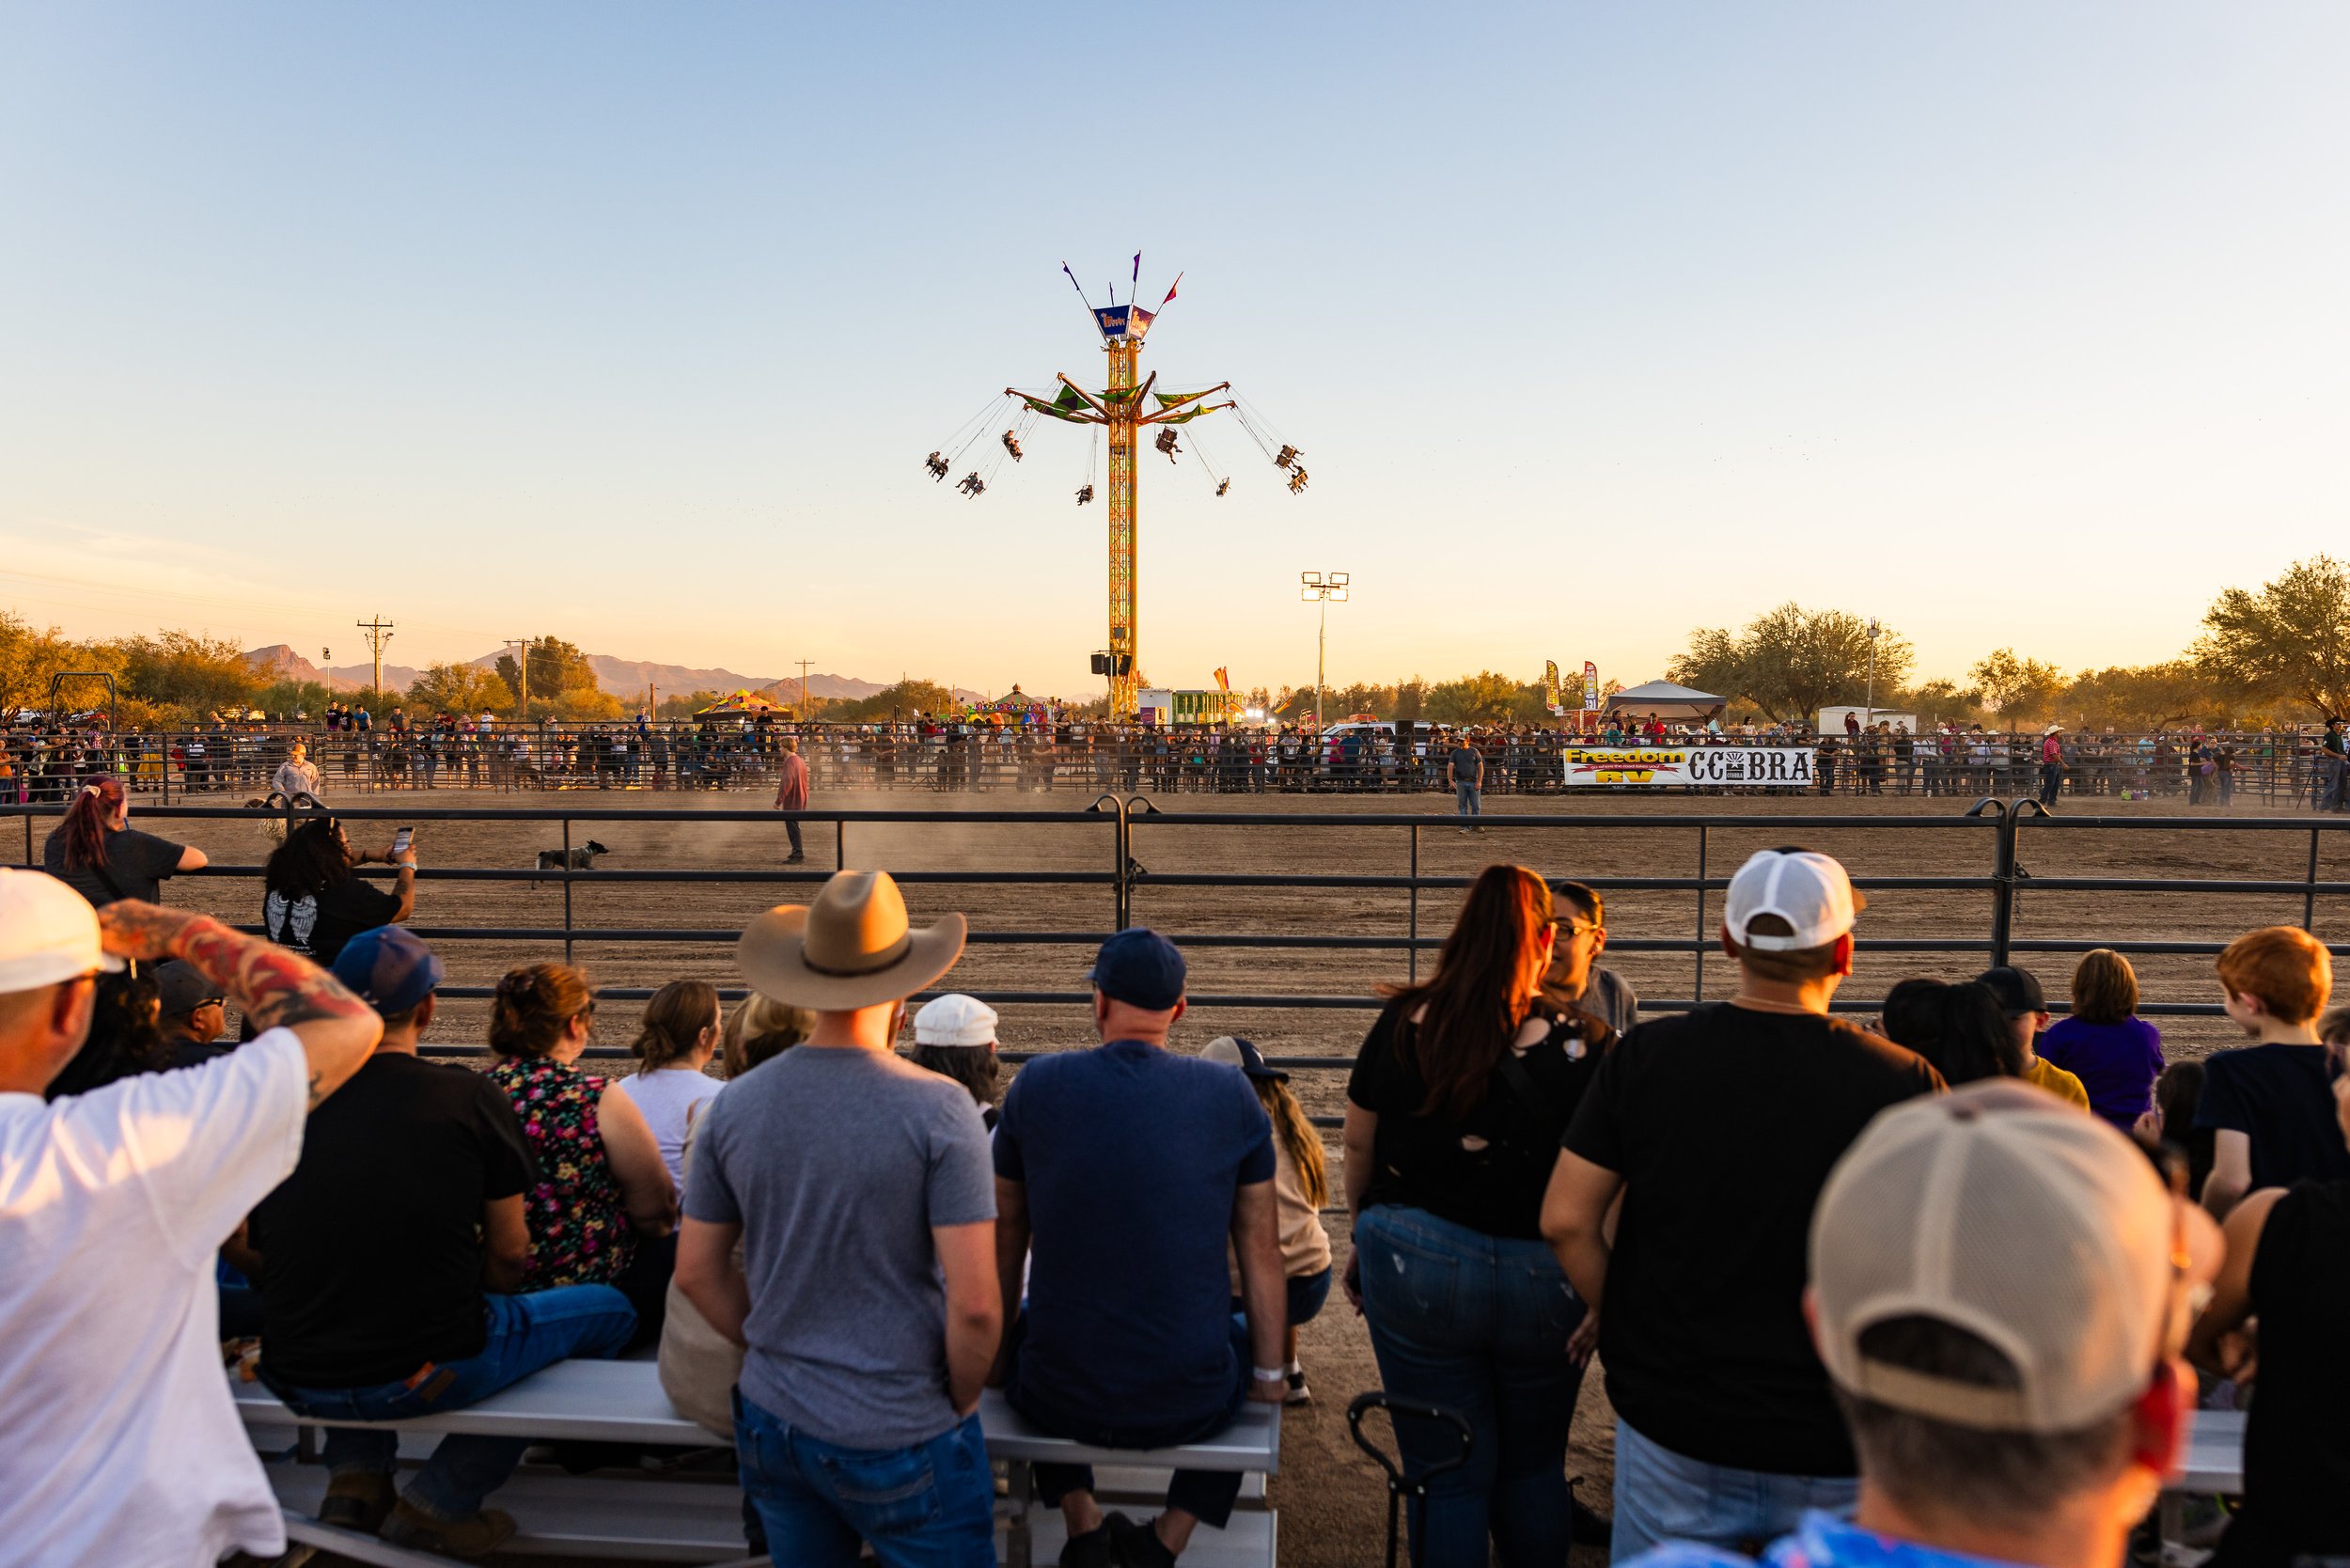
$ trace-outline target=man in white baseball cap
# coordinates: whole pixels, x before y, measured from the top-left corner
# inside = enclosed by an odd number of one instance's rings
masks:
[[[221,1242],[295,1166],[308,1111],[366,1061],[382,1029],[376,1014],[309,962],[201,916],[123,899],[99,912],[66,884],[39,871],[0,868],[0,1556],[37,1568],[102,1562],[213,1561],[237,1549],[266,1558],[286,1550],[280,1513],[221,1379],[214,1260]],[[165,957],[185,960],[233,1000],[262,1032],[239,1051],[184,1071],[140,1074],[51,1102],[42,1093],[89,1035],[99,975]]]
[[[1785,1533],[1810,1509],[1849,1508],[1856,1490],[1855,1455],[1800,1310],[1809,1217],[1832,1167],[1881,1109],[1944,1086],[1935,1069],[1914,1054],[1830,1014],[1830,999],[1853,965],[1855,918],[1866,903],[1833,857],[1794,847],[1754,855],[1731,880],[1720,939],[1740,975],[1732,999],[1643,1021],[1603,1061],[1571,1124],[1543,1205],[1543,1229],[1579,1294],[1600,1313],[1599,1348],[1618,1420],[1612,1549],[1618,1561],[1672,1537],[1728,1547]],[[1624,1202],[1612,1242],[1604,1222],[1620,1193]]]
[[[1763,1554],[1764,1562],[1815,1568],[1957,1568],[1964,1564],[2119,1564],[2182,1444],[2197,1385],[2182,1358],[2194,1294],[2215,1275],[2222,1248],[2216,1228],[2197,1207],[2121,1133],[2014,1081],[1991,1080],[1885,1111],[1837,1166],[1820,1198],[1812,1225],[1806,1309],[1858,1453],[1860,1485],[1852,1519],[1810,1512]],[[1726,1552],[1668,1546],[1643,1559],[1641,1568],[1731,1568],[1748,1560]]]

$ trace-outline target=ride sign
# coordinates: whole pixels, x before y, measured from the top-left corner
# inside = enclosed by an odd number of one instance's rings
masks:
[[[1567,747],[1563,753],[1563,782],[1569,787],[1592,785],[1725,786],[1802,789],[1814,785],[1814,753],[1808,747],[1711,746]]]

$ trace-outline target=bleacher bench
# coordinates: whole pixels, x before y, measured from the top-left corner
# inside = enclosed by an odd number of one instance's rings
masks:
[[[979,1409],[991,1456],[1008,1468],[1009,1499],[998,1517],[998,1557],[1010,1568],[1056,1560],[1066,1536],[1059,1514],[1034,1504],[1032,1466],[1041,1462],[1094,1465],[1099,1497],[1107,1504],[1156,1505],[1173,1468],[1244,1473],[1243,1502],[1225,1530],[1199,1530],[1183,1560],[1195,1568],[1272,1568],[1277,1554],[1277,1517],[1265,1504],[1264,1480],[1278,1467],[1279,1407],[1250,1403],[1225,1435],[1205,1443],[1151,1451],[1101,1450],[1038,1432],[989,1389]],[[739,1489],[723,1463],[697,1477],[688,1466],[646,1476],[610,1470],[577,1477],[527,1466],[493,1498],[520,1527],[508,1551],[750,1567],[767,1560],[745,1558]],[[535,1443],[600,1442],[724,1451],[729,1445],[674,1411],[650,1361],[560,1362],[473,1406],[385,1425],[400,1431],[402,1461],[421,1460],[442,1435],[460,1433],[525,1438]],[[263,1386],[230,1374],[233,1398],[269,1473],[291,1538],[383,1568],[446,1568],[446,1561],[317,1522],[327,1477],[314,1459],[316,1428],[334,1423],[293,1415]]]

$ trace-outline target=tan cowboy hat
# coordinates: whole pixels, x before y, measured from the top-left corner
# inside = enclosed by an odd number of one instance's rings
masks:
[[[958,961],[965,941],[965,917],[948,913],[933,927],[912,929],[901,891],[887,872],[841,870],[830,878],[810,906],[777,905],[752,921],[738,941],[738,962],[752,989],[776,1001],[822,1011],[847,1011],[907,997],[941,978]]]

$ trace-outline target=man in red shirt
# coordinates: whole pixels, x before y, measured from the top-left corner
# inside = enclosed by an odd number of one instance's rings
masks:
[[[2065,764],[2062,747],[2062,726],[2051,723],[2044,731],[2040,770],[2040,803],[2046,808],[2054,808],[2061,784]]]
[[[808,770],[799,754],[797,737],[786,737],[782,743],[783,750],[779,760],[778,788],[774,804],[776,809],[795,812],[807,810],[809,803]],[[791,849],[786,864],[802,863],[805,858],[800,821],[795,817],[787,819],[785,824]]]

